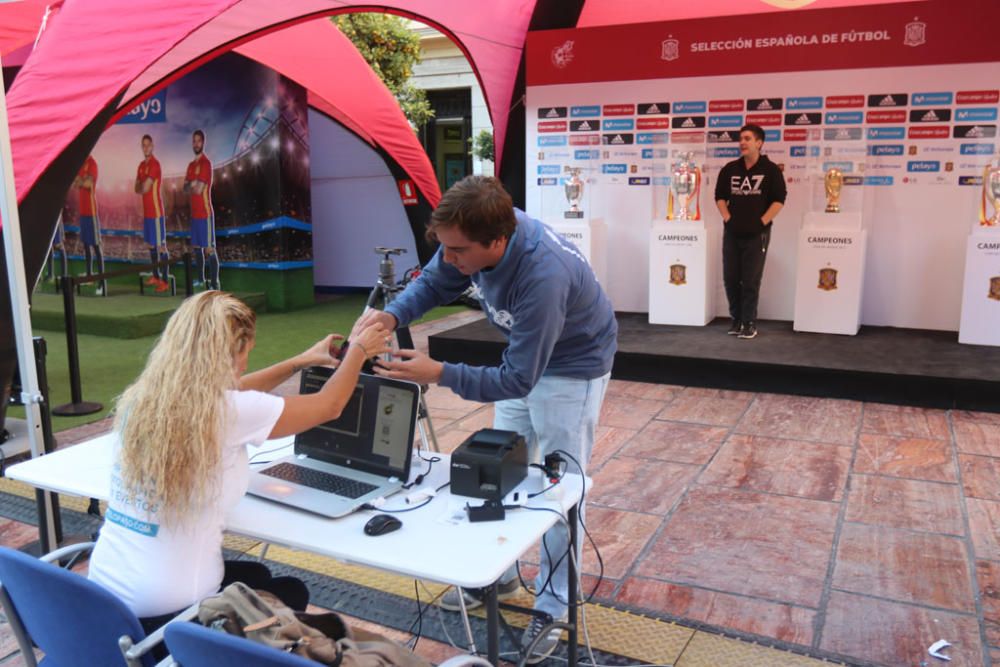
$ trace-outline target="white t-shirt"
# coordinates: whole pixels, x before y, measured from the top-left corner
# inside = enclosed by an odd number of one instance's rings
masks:
[[[130,498],[123,486],[117,452],[112,472],[111,496],[103,525],[90,561],[89,578],[113,592],[141,618],[163,615],[181,610],[218,591],[223,577],[222,541],[226,515],[239,501],[246,491],[248,480],[247,444],[258,446],[265,441],[283,411],[283,398],[256,391],[226,391],[228,420],[222,431],[222,449],[218,478],[210,487],[208,500],[203,508],[176,525],[161,525],[157,507],[143,497]]]

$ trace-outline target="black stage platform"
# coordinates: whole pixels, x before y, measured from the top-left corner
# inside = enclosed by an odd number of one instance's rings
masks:
[[[729,319],[717,319],[706,327],[649,325],[646,314],[619,313],[619,345],[612,376],[618,379],[706,387],[830,397],[941,408],[954,408],[1000,412],[1000,347],[959,345],[956,333],[883,327],[863,327],[857,336],[847,336],[793,332],[790,321],[758,321],[759,337],[746,341],[725,334]],[[485,319],[430,336],[429,351],[435,359],[482,365],[498,364],[505,343],[503,338]]]

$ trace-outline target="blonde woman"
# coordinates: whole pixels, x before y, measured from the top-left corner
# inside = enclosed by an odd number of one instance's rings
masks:
[[[139,378],[119,397],[114,428],[120,437],[111,479],[111,498],[90,565],[89,577],[117,594],[140,618],[149,633],[176,613],[236,579],[273,592],[294,608],[305,608],[309,594],[303,583],[290,577],[272,579],[266,568],[254,563],[222,561],[223,518],[245,493],[248,476],[246,444],[261,445],[266,439],[292,435],[339,416],[355,386],[364,360],[388,351],[389,335],[380,324],[357,331],[338,369],[318,393],[281,398],[267,393],[306,365],[336,365],[330,353],[335,336],[329,335],[301,354],[271,367],[245,375],[248,357],[255,344],[255,315],[251,309],[227,292],[208,291],[187,299],[170,319]]]

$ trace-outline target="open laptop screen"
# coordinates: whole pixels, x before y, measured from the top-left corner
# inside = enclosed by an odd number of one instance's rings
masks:
[[[394,476],[404,480],[408,477],[419,394],[418,384],[362,374],[350,399],[338,419],[320,425],[297,435],[295,439],[295,452],[314,459],[386,476]],[[301,378],[300,393],[313,393],[319,390],[333,373],[333,369],[324,367],[310,367],[303,371]]]

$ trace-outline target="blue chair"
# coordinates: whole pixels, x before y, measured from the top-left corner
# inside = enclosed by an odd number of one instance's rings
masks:
[[[316,667],[317,663],[238,636],[230,635],[224,632],[207,628],[196,623],[179,623],[169,625],[165,632],[165,639],[172,658],[182,667]]]
[[[195,623],[171,623],[166,627],[165,634],[166,643],[173,659],[182,667],[316,667],[317,663],[247,639],[204,627]],[[441,664],[440,667],[490,667],[490,662],[474,656],[458,655]]]
[[[21,650],[26,666],[36,667],[32,642],[44,653],[43,667],[152,667],[156,664],[148,651],[162,640],[163,627],[147,638],[137,617],[123,602],[108,590],[80,575],[52,564],[93,547],[93,543],[75,545],[54,551],[40,559],[0,546],[0,598]],[[195,611],[192,607],[178,618],[192,617]]]

